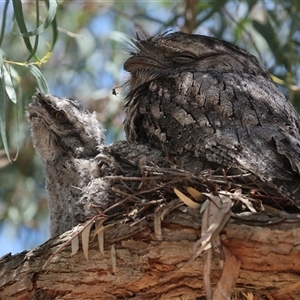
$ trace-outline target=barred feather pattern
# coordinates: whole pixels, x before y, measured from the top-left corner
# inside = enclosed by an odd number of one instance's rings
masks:
[[[130,73],[126,103],[125,131],[128,140],[149,143],[155,147],[163,150],[166,155],[181,155],[189,153],[204,162],[211,162],[223,167],[237,167],[251,172],[276,189],[300,208],[300,116],[271,79],[267,71],[254,56],[228,42],[210,37],[177,32],[148,38],[137,37],[133,42],[133,49],[123,68]]]

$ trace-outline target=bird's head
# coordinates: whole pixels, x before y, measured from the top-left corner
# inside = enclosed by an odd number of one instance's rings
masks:
[[[256,57],[230,43],[220,39],[203,35],[189,34],[181,32],[168,33],[148,38],[144,38],[137,34],[136,39],[132,40],[132,49],[130,52],[130,56],[126,61],[124,65],[124,69],[132,74],[128,82],[131,92],[145,83],[165,76],[176,75],[183,71],[194,72],[205,72],[212,71],[224,73],[228,73],[241,72],[256,75],[261,75],[269,79],[268,73],[264,67],[260,65]]]
[[[97,147],[104,143],[104,130],[94,114],[92,114],[83,107],[82,103],[76,100],[65,98],[56,97],[49,94],[46,95],[39,92],[34,95],[33,100],[26,108],[27,114],[27,118],[31,126],[33,144],[37,152],[44,161],[52,161],[62,156],[87,157],[95,155]]]

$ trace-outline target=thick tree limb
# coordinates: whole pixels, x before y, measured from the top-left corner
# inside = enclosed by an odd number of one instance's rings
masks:
[[[105,229],[104,248],[104,256],[100,253],[98,244],[94,239],[89,246],[89,262],[85,259],[81,250],[71,258],[71,245],[66,246],[43,270],[43,265],[55,251],[73,235],[76,229],[48,241],[35,249],[11,256],[7,255],[0,260],[0,299],[192,299],[197,299],[204,294],[203,281],[203,256],[193,259],[193,247],[199,238],[201,221],[194,210],[184,207],[170,213],[162,223],[162,241],[158,241],[153,231],[153,220],[144,220],[133,226],[122,224]],[[246,225],[237,220],[231,219],[221,234],[222,245],[226,247],[225,253],[230,259],[226,261],[223,273],[220,264],[221,255],[213,253],[211,272],[211,280],[216,297],[230,286],[232,278],[228,264],[232,263],[232,272],[238,271],[237,265],[242,264],[234,290],[248,292],[258,295],[267,295],[271,299],[300,299],[300,232],[299,223],[283,222],[262,227]],[[116,267],[113,272],[112,263],[114,259],[111,250],[113,244],[115,251]]]

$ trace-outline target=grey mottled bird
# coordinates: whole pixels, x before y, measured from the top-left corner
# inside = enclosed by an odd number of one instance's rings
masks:
[[[176,32],[144,39],[138,36],[133,42],[134,47],[123,68],[130,73],[129,86],[126,105],[125,131],[129,141],[148,142],[162,150],[168,155],[190,153],[203,161],[211,162],[223,167],[236,167],[251,172],[267,183],[273,186],[281,193],[293,201],[296,206],[300,207],[300,116],[271,79],[267,71],[253,56],[230,43],[211,37]]]
[[[79,101],[37,93],[34,97],[34,101],[27,106],[27,118],[31,125],[33,144],[37,152],[41,158],[45,167],[46,183],[50,213],[51,225],[50,229],[52,237],[72,228],[80,222],[85,221],[85,217],[88,213],[81,212],[78,203],[82,194],[82,189],[89,185],[93,179],[92,170],[95,166],[94,158],[99,152],[97,146],[103,144],[104,140],[103,130],[95,115],[90,114]]]

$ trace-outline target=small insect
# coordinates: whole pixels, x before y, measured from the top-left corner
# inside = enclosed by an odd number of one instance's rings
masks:
[[[112,95],[117,96],[119,94],[116,92],[116,88],[113,88],[112,91]]]

